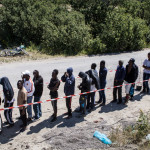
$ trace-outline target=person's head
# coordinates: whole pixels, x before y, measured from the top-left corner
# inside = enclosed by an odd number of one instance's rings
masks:
[[[96,63],[92,63],[91,68],[92,69],[94,69],[95,70],[97,66]]]
[[[34,70],[33,73],[33,75],[35,78],[39,76],[39,71],[38,70]]]
[[[26,70],[23,72],[22,73],[24,77],[27,81],[30,79],[30,71]]]
[[[150,51],[148,54],[148,58],[150,61]]]
[[[123,61],[121,60],[119,60],[119,66],[123,66]]]
[[[23,87],[23,81],[21,80],[20,79],[17,83],[17,85],[18,89],[22,89]]]
[[[100,63],[100,68],[105,68],[105,61],[103,59]]]
[[[67,70],[67,72],[69,75],[70,76],[71,76],[73,72],[73,68],[71,67],[70,66]]]
[[[135,59],[133,58],[131,58],[128,63],[130,64],[128,65],[133,65],[135,61]]]
[[[78,76],[83,79],[85,79],[87,77],[86,73],[83,72],[79,72]]]
[[[57,78],[58,73],[59,73],[57,69],[54,69],[52,73],[52,78]]]

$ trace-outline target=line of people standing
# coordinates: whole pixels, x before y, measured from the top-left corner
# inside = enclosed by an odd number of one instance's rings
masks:
[[[91,112],[95,107],[95,91],[98,89],[102,89],[99,93],[99,100],[97,103],[101,106],[105,106],[106,104],[105,88],[107,83],[106,81],[107,77],[107,69],[105,66],[105,62],[103,59],[100,63],[99,75],[96,69],[97,65],[94,63],[92,64],[90,69],[86,72],[79,72],[78,76],[82,79],[82,82],[77,86],[82,93],[86,92],[93,91],[93,92],[80,95],[79,102],[79,109],[76,110],[76,112],[80,112],[82,116],[86,115],[86,111]],[[26,70],[27,71],[22,72],[22,80],[17,81],[17,86],[19,90],[18,92],[17,103],[18,105],[29,104],[32,103],[32,99],[34,98],[34,102],[37,102],[37,103],[33,105],[34,115],[35,113],[34,120],[39,119],[42,115],[41,105],[39,102],[43,93],[43,87],[44,83],[43,79],[38,70],[34,70],[33,74],[34,78],[33,77],[33,81],[30,76],[30,71]],[[138,67],[135,63],[135,59],[131,58],[125,68],[123,65],[123,61],[120,59],[115,75],[114,80],[114,84],[115,88],[113,90],[113,102],[117,102],[119,104],[123,103],[122,94],[122,86],[125,82],[125,91],[126,95],[125,99],[124,104],[128,103],[129,99],[133,99],[134,93],[134,88],[135,84],[131,84],[137,80],[138,76]],[[72,107],[71,109],[72,97],[75,92],[75,78],[73,74],[73,68],[69,67],[61,78],[62,82],[65,82],[64,88],[64,92],[66,96],[66,101],[67,113],[64,114],[68,116],[67,119],[72,118]],[[0,83],[3,87],[4,99],[4,108],[12,107],[14,102],[14,92],[12,87],[7,77],[0,78]],[[50,95],[51,99],[58,98],[58,92],[61,81],[58,78],[59,71],[55,68],[52,73],[52,76],[49,83],[48,88],[50,91]],[[20,114],[20,118],[23,123],[21,131],[25,130],[27,126],[27,122],[31,121],[33,120],[32,109],[32,105],[19,107]],[[143,76],[143,80],[147,80],[150,78],[150,53],[148,53],[148,59],[145,60],[143,64],[144,72]],[[4,115],[9,125],[11,126],[15,125],[12,119],[12,109],[7,109],[4,111]],[[51,122],[57,121],[57,100],[51,102],[53,109],[54,113],[53,113]],[[149,92],[148,80],[145,82],[143,82],[143,92]],[[117,97],[117,92],[118,94],[118,100]],[[28,118],[27,116],[28,113]]]

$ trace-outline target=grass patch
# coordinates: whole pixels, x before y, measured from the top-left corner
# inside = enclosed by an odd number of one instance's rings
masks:
[[[146,138],[147,135],[150,134],[150,114],[144,114],[142,110],[141,109],[140,114],[138,121],[135,124],[124,129],[120,129],[118,128],[112,131],[109,138],[111,139],[113,143],[117,143],[115,145],[117,148],[118,146],[121,147],[126,145],[133,144],[138,145],[139,149],[143,150],[150,149],[150,141],[147,141]]]

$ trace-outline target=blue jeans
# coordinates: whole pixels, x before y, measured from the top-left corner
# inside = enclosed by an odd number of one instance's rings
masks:
[[[100,99],[98,100],[104,104],[106,103],[106,101],[105,90],[101,90],[99,93]],[[104,89],[106,87],[106,83],[100,83],[100,89]]]
[[[33,108],[35,115],[35,119],[39,119],[42,115],[41,108],[41,103],[37,104],[35,104],[34,103]],[[34,102],[39,102],[41,97],[34,96]]]
[[[146,82],[143,82],[143,90],[147,89],[148,91],[149,89],[148,81],[144,81]],[[146,73],[144,73],[143,76],[143,80],[149,80],[150,78],[150,74]]]
[[[28,118],[32,118],[32,106],[30,105],[28,106],[27,107]],[[32,95],[31,97],[27,97],[27,101],[28,105],[30,103],[32,103]]]

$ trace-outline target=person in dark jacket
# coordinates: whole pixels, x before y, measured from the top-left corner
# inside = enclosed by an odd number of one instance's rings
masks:
[[[51,99],[59,98],[58,97],[58,90],[60,83],[60,81],[57,76],[58,76],[58,71],[56,68],[54,71],[53,69],[52,76],[52,77],[48,86],[49,91],[50,89],[50,93]],[[51,101],[54,112],[55,113],[51,116],[53,117],[51,121],[52,122],[56,121],[57,119],[57,100],[52,100],[54,101]]]
[[[11,107],[13,107],[14,101],[15,101],[14,96],[14,92],[9,80],[7,77],[3,77],[0,79],[0,83],[3,87],[4,99],[4,108]],[[4,115],[6,119],[8,124],[11,126],[15,125],[14,124],[13,120],[12,119],[12,109],[7,109],[9,110],[4,110]]]
[[[122,102],[122,85],[124,80],[125,74],[125,69],[123,65],[123,60],[122,62],[120,59],[119,64],[116,71],[114,81],[114,86],[121,86],[119,87],[115,87],[113,90],[113,101],[111,102],[117,102],[117,104],[123,103]],[[118,92],[118,103],[117,100],[117,90]]]
[[[75,78],[73,74],[73,70],[71,66],[70,68],[67,69],[67,73],[66,71],[63,76],[61,78],[62,82],[65,82],[64,88],[64,92],[66,96],[73,95],[74,95],[75,89]],[[72,117],[72,112],[71,105],[72,97],[68,97],[67,99],[66,97],[66,106],[68,110],[68,114],[67,112],[68,116],[68,119]]]
[[[39,102],[41,98],[43,91],[43,80],[42,76],[39,75],[39,71],[38,70],[34,70],[33,74],[34,76],[33,80],[35,88],[34,95],[33,93],[34,97],[34,102]],[[33,108],[35,115],[35,119],[39,119],[42,115],[41,107],[41,103],[37,103],[39,104],[35,104],[34,103]]]
[[[78,87],[80,91],[81,89],[81,93],[88,92],[90,91],[92,81],[91,80],[88,74],[84,73],[85,72],[80,72],[78,76],[81,78],[82,78],[82,82]],[[82,94],[84,95],[80,95],[79,101],[80,107],[80,111],[84,116],[86,112],[86,104],[87,98],[87,94]]]
[[[125,85],[126,83],[125,87],[125,91],[126,95],[125,104],[127,104],[129,99],[130,99],[130,95],[133,96],[133,94],[134,90],[131,95],[131,92],[130,94],[131,89],[132,85],[133,87],[135,85],[130,83],[135,83],[136,80],[138,76],[138,68],[136,64],[135,66],[135,59],[133,58],[131,58],[128,63],[128,65],[126,65],[126,70],[125,77],[124,81],[125,79]],[[133,89],[135,87],[132,88]]]
[[[99,82],[98,71],[97,73],[96,66],[98,66],[94,63],[92,63],[91,68],[92,69],[86,72],[89,76],[91,78],[92,82],[90,89],[90,91],[95,91],[96,89],[100,89]],[[87,109],[89,109],[88,112],[90,112],[94,109],[95,97],[95,92],[91,92],[93,93],[89,93],[87,99]]]
[[[107,70],[105,66],[105,62],[103,59],[100,63],[99,77],[100,83],[100,89],[105,89],[106,85]],[[104,106],[106,102],[105,90],[102,90],[99,92],[100,98],[98,102],[99,103],[101,103],[100,106]]]

